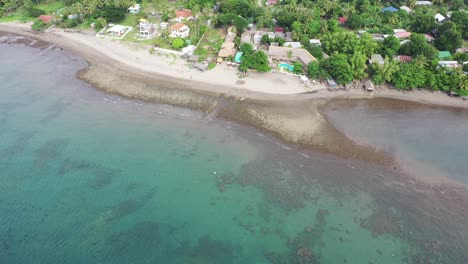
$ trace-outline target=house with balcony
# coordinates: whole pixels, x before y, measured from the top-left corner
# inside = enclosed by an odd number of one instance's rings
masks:
[[[178,22],[170,27],[170,37],[177,38],[177,37],[182,38],[186,38],[188,37],[190,32],[190,28],[186,25],[184,23]]]
[[[139,36],[145,38],[150,38],[154,35],[155,31],[153,24],[148,21],[145,19],[140,19],[139,24]]]

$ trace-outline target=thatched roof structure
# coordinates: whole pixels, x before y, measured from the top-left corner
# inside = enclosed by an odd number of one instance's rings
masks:
[[[234,41],[235,37],[235,33],[233,29],[233,27],[230,27],[227,34],[219,52],[218,56],[222,58],[226,58],[230,56],[234,56],[236,52],[235,44]]]

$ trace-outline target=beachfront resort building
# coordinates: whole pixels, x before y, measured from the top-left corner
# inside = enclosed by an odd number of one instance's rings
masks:
[[[170,37],[176,38],[177,37],[182,38],[186,38],[188,37],[190,32],[190,28],[186,25],[184,23],[178,22],[170,27]]]
[[[154,35],[155,31],[153,24],[148,21],[145,19],[140,19],[139,24],[139,36],[143,38],[150,38]]]
[[[128,8],[128,12],[134,14],[139,13],[140,11],[140,6],[139,4],[135,4],[133,5]]]
[[[288,62],[299,61],[306,68],[311,61],[316,61],[316,58],[311,55],[306,49],[300,48],[294,48],[274,46],[270,46],[268,50],[268,54],[271,60],[275,60],[279,61]]]

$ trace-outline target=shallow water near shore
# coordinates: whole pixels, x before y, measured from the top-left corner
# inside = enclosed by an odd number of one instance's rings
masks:
[[[362,144],[370,144],[397,157],[399,162],[419,173],[424,172],[426,177],[446,177],[468,184],[468,145],[466,138],[468,131],[468,110],[461,108],[453,108],[432,106],[430,107],[415,103],[404,102],[391,99],[375,99],[373,100],[336,100],[330,104],[327,111],[328,120],[338,129],[352,139]]]
[[[285,144],[256,130],[225,121],[206,118],[200,113],[164,105],[157,105],[128,100],[102,93],[75,78],[76,71],[87,65],[83,59],[49,45],[33,48],[21,44],[0,44],[0,263],[357,263],[460,263],[467,258],[468,219],[466,209],[468,199],[465,186],[434,186],[405,175],[399,169],[382,167],[357,161],[346,160]]]

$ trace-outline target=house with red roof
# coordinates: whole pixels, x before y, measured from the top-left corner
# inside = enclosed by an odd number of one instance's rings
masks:
[[[277,4],[278,2],[278,0],[268,0],[266,3],[267,6],[272,6]]]
[[[170,37],[176,38],[177,37],[181,38],[185,38],[189,36],[190,28],[186,25],[184,23],[178,22],[170,27],[171,32],[170,33]]]
[[[47,15],[40,15],[38,19],[42,21],[45,24],[49,24],[53,18],[53,16]]]
[[[176,10],[175,14],[176,16],[174,20],[174,21],[181,22],[184,20],[187,20],[194,19],[193,15],[192,17],[192,11],[189,9],[179,9],[181,10]]]
[[[346,17],[339,17],[338,20],[340,24],[342,24],[347,23],[345,22],[349,19]]]
[[[407,63],[412,61],[412,57],[407,55],[398,55],[394,57],[396,58],[395,59],[400,62],[403,62]]]
[[[409,38],[411,36],[411,32],[407,32],[406,30],[402,29],[394,29],[394,34],[397,38],[401,39],[402,38]]]

